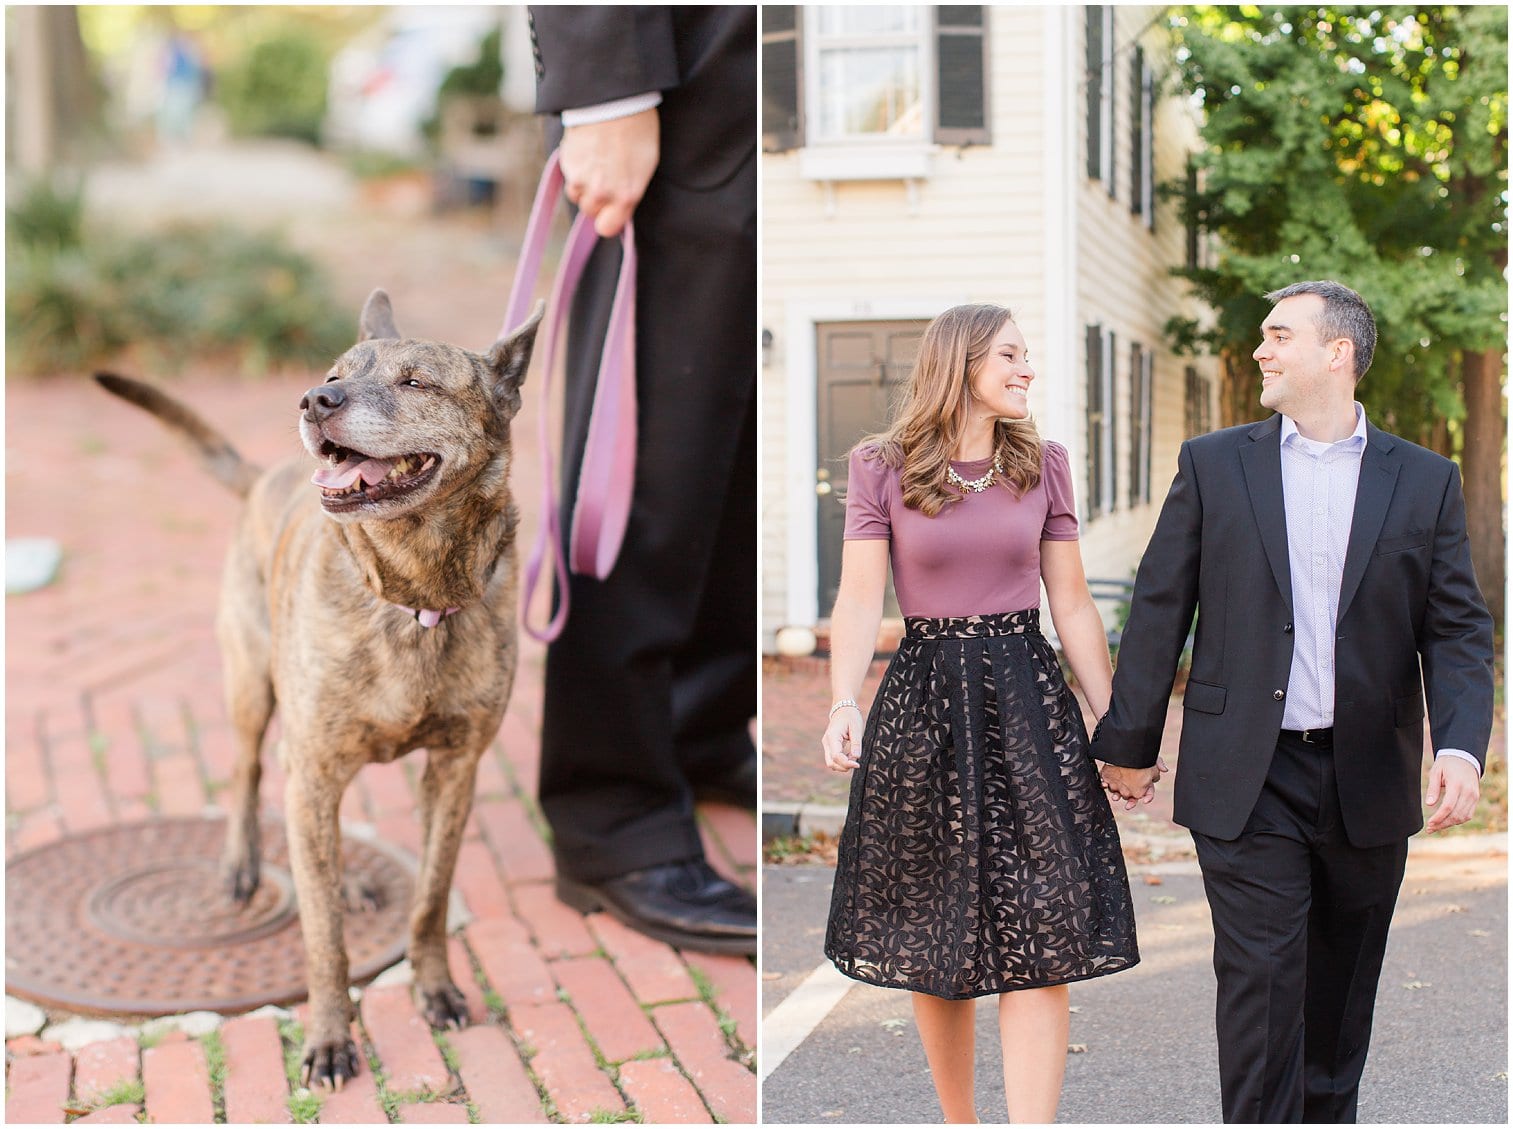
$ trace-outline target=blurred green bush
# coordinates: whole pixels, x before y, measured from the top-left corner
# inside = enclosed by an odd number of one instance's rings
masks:
[[[252,372],[287,363],[322,368],[353,342],[353,317],[338,306],[321,271],[311,260],[267,233],[243,231],[227,225],[201,226],[180,225],[147,234],[125,234],[86,227],[80,188],[39,183],[26,187],[6,210],[6,336],[8,372],[21,376],[73,372],[110,363],[129,350],[146,367],[177,369],[192,358],[232,356]]]
[[[275,32],[251,46],[217,74],[216,99],[226,113],[229,126],[236,135],[289,137],[318,144],[326,106],[329,59],[319,39],[304,31],[289,29]]]

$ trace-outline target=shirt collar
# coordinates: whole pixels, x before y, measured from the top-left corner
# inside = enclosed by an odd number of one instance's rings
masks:
[[[1309,439],[1301,435],[1294,421],[1286,415],[1282,415],[1281,436],[1281,444],[1286,445],[1290,444],[1319,452],[1336,447],[1344,449],[1363,449],[1367,438],[1367,421],[1365,409],[1358,400],[1354,405],[1356,417],[1356,426],[1351,435],[1334,443],[1325,443]]]

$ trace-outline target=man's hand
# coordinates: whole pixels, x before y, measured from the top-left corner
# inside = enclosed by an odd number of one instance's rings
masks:
[[[1169,771],[1163,758],[1158,757],[1157,765],[1146,768],[1127,768],[1110,764],[1103,764],[1100,774],[1104,788],[1114,800],[1124,800],[1126,811],[1133,809],[1138,802],[1152,803],[1155,796],[1155,786],[1162,774]]]
[[[607,238],[618,235],[640,201],[658,165],[660,154],[659,114],[656,108],[608,121],[566,128],[559,148],[567,198],[593,220],[597,235]]]
[[[1434,761],[1429,773],[1425,801],[1426,806],[1438,808],[1426,823],[1425,832],[1432,833],[1466,822],[1471,818],[1479,798],[1480,778],[1475,765],[1457,756],[1438,756]]]

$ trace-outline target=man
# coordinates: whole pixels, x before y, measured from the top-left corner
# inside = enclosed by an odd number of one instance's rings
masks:
[[[755,805],[756,762],[748,727],[756,706],[756,17],[754,8],[541,6],[530,9],[538,66],[537,112],[562,114],[561,157],[568,199],[592,218],[601,237],[573,306],[568,354],[563,529],[569,525],[597,366],[621,252],[616,236],[633,213],[638,257],[637,318],[638,438],[636,481],[627,531],[616,566],[604,581],[574,575],[565,631],[549,648],[546,665],[540,797],[553,833],[560,898],[584,912],[601,908],[650,936],[691,949],[755,953],[756,910],[753,896],[719,877],[705,861],[694,815],[694,793]]]
[[[1255,354],[1270,419],[1193,438],[1181,447],[1179,469],[1139,569],[1108,711],[1092,742],[1110,792],[1129,801],[1150,795],[1173,673],[1197,607],[1198,619],[1174,795],[1174,818],[1193,833],[1214,924],[1218,1043],[1224,1118],[1228,1122],[1354,1122],[1383,952],[1411,836],[1424,825],[1418,801],[1426,700],[1436,754],[1427,788],[1431,832],[1466,821],[1474,809],[1491,726],[1493,636],[1471,564],[1459,475],[1453,462],[1371,426],[1353,391],[1371,362],[1377,332],[1370,310],[1355,291],[1328,281],[1299,283],[1266,296],[1274,304]]]

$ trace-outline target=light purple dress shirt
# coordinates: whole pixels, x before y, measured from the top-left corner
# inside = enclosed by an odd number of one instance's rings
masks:
[[[1335,689],[1334,644],[1343,569],[1355,505],[1361,462],[1368,436],[1364,406],[1356,402],[1356,428],[1350,436],[1330,444],[1303,437],[1293,420],[1283,415],[1281,433],[1281,469],[1287,529],[1294,623],[1294,648],[1281,727],[1291,730],[1327,728],[1334,724]],[[1464,750],[1440,748],[1435,755],[1454,755],[1477,765],[1476,759]]]

